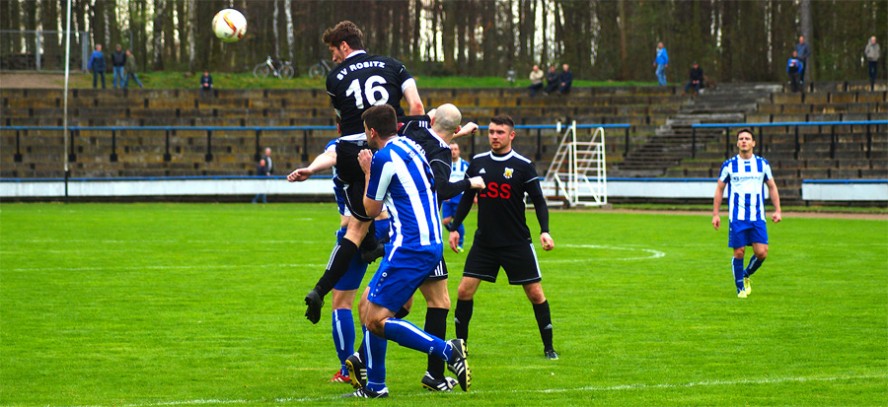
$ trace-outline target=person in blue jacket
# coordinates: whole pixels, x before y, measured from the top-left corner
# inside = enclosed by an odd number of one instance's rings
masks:
[[[87,63],[87,69],[93,72],[93,88],[97,88],[97,81],[100,76],[101,78],[102,89],[106,89],[105,76],[106,64],[102,50],[102,44],[96,44],[95,49]]]
[[[653,65],[656,67],[656,75],[660,86],[667,86],[666,74],[665,70],[668,66],[668,54],[663,42],[658,42],[655,60]]]
[[[790,78],[792,90],[793,92],[797,92],[801,90],[801,80],[804,70],[804,64],[798,57],[797,51],[793,51],[792,56],[788,59],[787,63],[786,70]]]

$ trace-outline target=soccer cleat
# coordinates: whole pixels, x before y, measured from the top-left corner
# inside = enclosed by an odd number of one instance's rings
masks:
[[[389,238],[390,237],[386,236],[381,239],[379,239],[376,247],[372,249],[368,250],[361,249],[361,257],[363,261],[369,264],[374,262],[377,259],[385,255],[385,243],[389,242]]]
[[[744,277],[744,290],[747,296],[751,294],[752,289],[751,288],[751,278],[749,277]]]
[[[312,324],[316,324],[319,322],[321,315],[321,309],[324,303],[323,299],[317,291],[313,289],[313,290],[308,293],[305,298],[305,302],[307,306],[305,316]]]
[[[421,383],[423,387],[430,391],[445,392],[450,392],[458,384],[457,380],[450,377],[445,376],[443,380],[436,379],[431,376],[427,371],[422,379]]]
[[[458,246],[457,248],[457,252],[460,253],[464,252],[464,248],[462,246]]]
[[[357,353],[348,357],[345,362],[347,368],[349,373],[350,382],[355,389],[362,389],[366,388],[367,380],[367,374],[366,367]]]
[[[351,393],[347,394],[342,397],[351,398],[349,397],[360,398],[387,398],[389,394],[388,393],[388,389],[384,388],[377,392],[370,390],[366,388],[360,388]]]
[[[467,391],[471,385],[471,371],[470,371],[467,359],[467,351],[465,343],[462,339],[453,339],[447,342],[452,346],[452,355],[451,360],[448,361],[448,369],[456,375],[459,385],[463,391]]]
[[[557,352],[553,349],[548,349],[544,351],[545,355],[545,357],[549,360],[558,360],[559,356]]]
[[[330,380],[330,382],[339,383],[350,383],[350,376],[347,375],[343,375],[341,371],[337,371],[334,375]]]
[[[747,298],[747,292],[744,290],[740,290],[737,295],[738,298]]]

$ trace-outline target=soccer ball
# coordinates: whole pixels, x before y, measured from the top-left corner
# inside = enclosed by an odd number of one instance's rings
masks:
[[[212,23],[213,30],[216,36],[224,42],[231,43],[240,40],[245,34],[247,26],[247,22],[242,13],[234,9],[223,9],[214,16]]]

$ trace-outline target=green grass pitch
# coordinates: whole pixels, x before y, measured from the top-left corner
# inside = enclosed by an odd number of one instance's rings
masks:
[[[474,379],[470,393],[432,394],[419,387],[426,357],[393,344],[389,348],[388,385],[392,395],[385,405],[548,406],[597,405],[887,405],[888,396],[888,221],[784,217],[782,224],[769,223],[770,257],[755,277],[752,296],[744,301],[734,296],[725,228],[715,232],[707,215],[551,211],[551,230],[557,246],[551,253],[537,249],[553,316],[559,361],[545,360],[531,307],[520,288],[507,285],[505,279],[480,287],[470,331],[470,363]],[[302,299],[326,265],[338,221],[333,204],[4,204],[0,211],[0,406],[334,405],[371,404],[339,399],[351,387],[327,382],[338,366],[332,344],[329,311],[317,326],[304,319]],[[448,252],[453,301],[465,255]],[[408,319],[422,326],[425,307],[420,295]],[[533,211],[527,213],[534,236],[538,228]],[[474,212],[467,226],[474,232]]]

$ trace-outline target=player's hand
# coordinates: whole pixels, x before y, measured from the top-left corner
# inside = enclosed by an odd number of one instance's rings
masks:
[[[476,123],[472,122],[468,122],[468,123],[461,127],[461,129],[456,133],[454,135],[453,139],[469,135],[478,132],[479,127]]]
[[[459,248],[459,239],[460,235],[458,231],[455,230],[450,232],[449,237],[449,243],[450,247],[454,252],[459,253],[458,246]]]
[[[372,153],[369,149],[365,149],[360,151],[357,158],[362,171],[366,174],[370,172],[370,167],[372,159]]]
[[[782,219],[782,215],[781,211],[775,211],[772,215],[772,221],[775,223],[779,223]]]
[[[472,189],[480,189],[478,190],[484,189],[486,185],[485,184],[483,178],[480,176],[470,177],[469,179],[471,186]]]
[[[301,168],[293,171],[287,177],[288,182],[299,182],[307,180],[312,174],[313,176],[313,172],[307,168]]]
[[[718,230],[720,226],[720,216],[718,215],[713,215],[712,220],[712,224],[715,230]]]
[[[549,251],[553,249],[554,247],[554,241],[548,232],[543,232],[540,236],[540,240],[542,247],[545,251]]]

